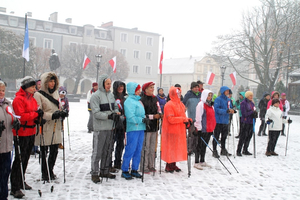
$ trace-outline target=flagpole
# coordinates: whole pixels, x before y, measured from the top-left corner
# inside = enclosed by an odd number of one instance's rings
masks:
[[[23,77],[25,77],[25,68],[26,58],[24,58],[23,72]],[[27,19],[27,12],[25,15],[25,33],[26,35],[26,31]],[[24,52],[24,48],[23,46],[23,50]],[[24,39],[25,41],[25,36]]]
[[[160,89],[162,86],[162,69],[163,55],[164,41],[164,37],[162,37],[162,50],[160,62],[160,65],[159,65],[161,69],[160,70]]]

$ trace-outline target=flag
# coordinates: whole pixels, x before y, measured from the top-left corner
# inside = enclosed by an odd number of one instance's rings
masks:
[[[109,62],[109,64],[110,64],[112,68],[114,73],[116,73],[116,56],[112,58]]]
[[[234,86],[236,85],[236,72],[234,72],[230,74],[230,77]]]
[[[25,14],[25,30],[24,41],[23,46],[22,57],[24,57],[27,61],[28,63],[29,59],[29,42],[28,27],[27,18],[27,14]]]
[[[212,85],[215,75],[215,74],[209,71],[207,75],[207,79],[206,80],[207,84]]]
[[[90,62],[90,60],[85,54],[83,65],[83,69],[85,69]]]
[[[162,70],[163,60],[163,48],[164,38],[162,38],[162,50],[160,60],[159,66],[160,74],[162,74]]]

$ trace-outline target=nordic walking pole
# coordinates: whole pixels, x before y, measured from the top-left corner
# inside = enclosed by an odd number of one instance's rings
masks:
[[[65,175],[65,150],[64,135],[64,122],[62,118],[61,120],[61,127],[63,138],[63,165],[64,179],[64,184],[66,182]]]
[[[238,173],[239,173],[235,166],[232,162],[230,158],[229,158],[227,154],[226,155],[227,159],[229,160],[231,164],[237,172]],[[212,136],[217,143],[220,147],[221,149],[221,146],[218,141],[213,134]]]
[[[20,148],[20,144],[19,139],[18,130],[16,130],[17,145],[18,147],[19,158],[21,171],[22,183],[24,191],[25,189],[24,179],[23,166],[22,161]]]
[[[162,129],[161,131],[162,127],[162,121],[161,119],[160,132],[160,175],[161,173],[161,159],[162,161],[161,156],[161,147],[162,141],[161,143],[162,135]]]
[[[235,128],[237,127],[234,127],[234,122],[233,121],[235,117],[236,119],[235,114],[233,114],[232,122],[231,123],[231,128],[232,134],[233,138],[232,136],[233,142],[233,153],[234,159],[236,157],[235,144],[235,134],[234,133],[236,129]]]
[[[288,142],[289,130],[290,124],[288,123],[287,135],[286,140],[285,154],[286,157],[287,154],[287,150]],[[289,119],[290,121],[290,118]]]
[[[255,118],[253,118],[253,144],[254,154],[253,152],[254,158],[256,158],[256,147],[255,134]]]
[[[221,158],[217,158],[224,167],[228,172],[231,176],[231,173],[228,169],[223,163],[220,159]],[[210,150],[212,153],[213,151],[210,147],[201,136],[201,139],[206,145]]]
[[[144,151],[143,160],[142,175],[142,182],[144,182],[144,174],[145,160],[145,153],[146,149],[145,151],[146,147],[147,133],[147,131],[145,131],[145,135],[144,142],[145,140],[144,145]]]
[[[67,120],[68,134],[69,148],[70,151],[71,149],[70,137],[69,126],[69,121],[67,116]]]

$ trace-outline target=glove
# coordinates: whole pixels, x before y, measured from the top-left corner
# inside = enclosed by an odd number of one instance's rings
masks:
[[[258,112],[257,111],[253,111],[253,113],[251,115],[252,118],[258,118]]]
[[[17,131],[20,129],[20,123],[18,119],[17,119],[13,121],[13,126],[12,124],[13,128],[14,129]]]
[[[146,126],[149,126],[150,122],[150,119],[146,118],[143,118],[142,122],[145,123]]]
[[[5,128],[4,121],[1,121],[0,124],[0,135],[3,133],[1,132],[5,130]]]
[[[237,110],[234,109],[234,113],[237,113]]]
[[[68,111],[66,110],[62,110],[64,111],[60,111],[60,116],[63,120],[65,117],[68,117]]]
[[[156,114],[152,117],[154,117],[154,119],[159,119],[160,118],[160,114]]]
[[[114,115],[116,115],[116,113],[110,113],[112,114],[108,115],[108,119],[113,120],[114,120]]]
[[[61,111],[58,110],[56,111],[52,114],[52,120],[57,119],[59,119],[61,115]]]
[[[274,121],[272,119],[268,119],[267,122],[267,124],[270,124]]]
[[[291,124],[292,122],[292,120],[290,118],[287,120],[288,124]]]
[[[214,104],[213,100],[211,103],[211,106],[215,105]]]
[[[283,108],[283,112],[287,111],[286,110],[286,106],[284,104]]]
[[[239,104],[241,102],[238,100],[237,99],[236,104]]]
[[[36,111],[34,111],[38,114],[38,118],[41,118],[42,117],[44,113],[43,110],[39,109]]]

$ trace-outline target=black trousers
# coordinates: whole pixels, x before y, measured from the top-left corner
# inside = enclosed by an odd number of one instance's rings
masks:
[[[201,136],[208,145],[210,138],[212,134],[212,132],[208,133],[207,132],[203,132],[198,136],[197,140],[198,138],[198,143],[195,153],[195,163],[199,163],[199,159],[200,157],[200,162],[205,162],[205,158],[206,150],[207,145],[205,144],[201,138]]]
[[[123,129],[117,129],[116,132],[115,139],[116,145],[115,152],[115,156],[114,165],[118,165],[121,166],[123,150],[124,150],[124,141],[125,131],[124,133]]]
[[[221,148],[224,149],[225,149],[226,137],[227,139],[228,131],[228,124],[219,124],[217,123],[214,131],[214,135],[217,140],[219,140],[220,134],[221,136]],[[216,150],[217,148],[217,143],[214,139],[213,141],[213,150]]]
[[[48,164],[50,176],[50,178],[53,178],[54,176],[53,170],[56,160],[58,152],[58,144],[53,144],[55,145],[46,146],[42,146],[40,147],[41,159],[41,167],[42,177],[44,180],[48,180],[49,179],[46,162],[47,153],[49,148]]]
[[[15,157],[13,162],[11,174],[10,178],[11,184],[11,191],[14,192],[23,188],[22,177],[21,173],[20,160],[19,156],[21,153],[21,158],[24,176],[24,182],[25,180],[25,174],[32,149],[34,145],[35,135],[31,135],[33,136],[27,136],[21,137],[20,135],[19,140],[20,151],[19,153],[18,146],[17,138],[15,135],[14,137],[15,153]]]
[[[279,136],[280,135],[280,131],[269,131],[269,136],[268,134],[269,139],[267,149],[268,152],[273,152],[275,151],[275,147]]]
[[[7,199],[8,195],[8,181],[9,175],[11,171],[11,167],[10,169],[11,163],[11,152],[6,152],[8,153],[0,153],[0,200]]]
[[[243,148],[243,152],[244,152],[248,151],[248,147],[251,139],[252,138],[253,130],[253,124],[251,124],[241,123],[241,130],[240,134],[239,141],[237,148],[237,152],[241,152],[242,148]]]
[[[265,134],[266,128],[267,123],[266,125],[265,120],[264,118],[261,118],[261,123],[259,129],[259,133],[257,134]]]

